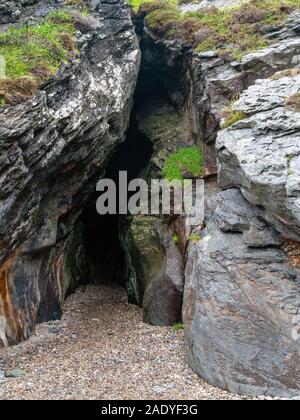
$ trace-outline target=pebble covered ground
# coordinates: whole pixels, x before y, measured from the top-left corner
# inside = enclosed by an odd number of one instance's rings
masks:
[[[155,327],[142,323],[142,309],[128,303],[124,289],[107,286],[90,286],[80,289],[68,299],[65,305],[63,319],[39,325],[34,336],[28,341],[7,349],[0,349],[0,399],[49,399],[53,400],[82,399],[114,400],[119,399],[155,399],[206,400],[215,399],[236,400],[241,398],[215,388],[207,384],[191,371],[187,364],[183,331],[174,332],[172,327]],[[11,369],[20,369],[26,375],[16,378],[7,378],[3,373]]]

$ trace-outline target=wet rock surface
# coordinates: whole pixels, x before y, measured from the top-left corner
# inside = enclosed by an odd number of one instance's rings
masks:
[[[184,110],[186,125],[186,131],[193,134],[195,139],[201,140],[207,173],[212,174],[217,172],[215,144],[220,125],[224,112],[240,94],[257,80],[269,77],[281,70],[296,68],[300,66],[300,41],[299,34],[300,12],[296,10],[290,15],[285,24],[279,27],[272,27],[266,35],[274,43],[268,47],[245,55],[237,61],[229,57],[221,56],[215,51],[197,53],[193,49],[173,41],[161,39],[151,33],[148,28],[139,28],[138,32],[142,39],[142,47],[145,57],[145,65],[150,70],[155,71],[169,94],[170,102],[178,109]],[[219,7],[227,6],[238,2],[222,1],[203,1],[199,4],[192,4],[182,5],[181,8],[214,6]]]

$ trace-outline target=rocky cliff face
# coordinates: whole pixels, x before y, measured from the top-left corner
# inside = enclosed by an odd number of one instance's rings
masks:
[[[152,144],[153,154],[142,175],[146,179],[162,177],[164,166],[169,156],[182,147],[199,145],[204,153],[206,184],[206,217],[204,225],[195,227],[200,239],[194,242],[184,228],[184,218],[135,216],[125,220],[120,239],[125,253],[128,294],[133,302],[144,307],[144,321],[160,325],[170,325],[180,320],[183,308],[190,366],[210,383],[237,393],[278,395],[288,397],[299,395],[300,385],[299,357],[300,353],[299,327],[300,287],[300,128],[299,124],[300,68],[299,10],[293,9],[283,25],[269,27],[264,36],[274,41],[267,47],[245,55],[237,61],[215,51],[197,52],[187,44],[158,36],[144,24],[144,13],[135,18],[143,56],[135,110],[137,131]],[[0,140],[0,342],[5,345],[15,343],[29,336],[37,322],[59,317],[64,296],[84,280],[93,278],[93,268],[85,252],[81,212],[88,206],[98,178],[104,174],[107,162],[124,136],[128,123],[140,60],[139,51],[128,9],[122,0],[107,1],[96,0],[87,3],[94,23],[86,30],[76,34],[81,59],[64,64],[56,76],[42,87],[37,96],[23,104],[1,107]],[[1,30],[11,23],[41,20],[50,10],[60,8],[64,1],[5,1],[0,7]],[[185,11],[211,6],[223,7],[240,1],[208,0],[200,3],[182,4],[181,10]],[[218,172],[218,181],[213,177]]]
[[[186,139],[193,136],[195,142],[201,143],[204,152],[206,169],[207,174],[213,174],[217,172],[215,144],[220,125],[224,112],[238,96],[258,79],[269,77],[278,71],[295,67],[299,64],[300,43],[299,36],[299,24],[300,14],[299,10],[295,10],[287,19],[284,25],[269,27],[266,36],[274,42],[269,47],[245,55],[238,61],[214,51],[196,53],[193,48],[180,40],[165,39],[154,34],[147,26],[142,29],[138,19],[138,27],[142,34],[142,48],[144,52],[144,64],[147,69],[158,74],[171,103],[184,115]],[[202,8],[207,6],[218,7],[224,7],[232,4],[226,0],[202,3],[196,6]],[[189,8],[186,4],[183,8]]]
[[[242,114],[242,119],[227,130],[220,133],[217,143],[217,148],[219,159],[219,179],[221,187],[225,189],[235,186],[239,187],[248,201],[263,208],[265,217],[287,238],[300,241],[300,193],[299,189],[300,181],[300,126],[298,103],[300,90],[300,75],[292,76],[292,70],[291,75],[287,73],[279,74],[272,79],[259,80],[256,84],[250,87],[232,107],[233,111]]]
[[[300,273],[299,268],[299,125],[299,68],[300,64],[299,11],[294,9],[283,26],[269,28],[266,36],[274,42],[266,48],[244,55],[240,60],[234,61],[214,51],[196,53],[185,44],[158,36],[138,21],[138,30],[142,38],[143,64],[148,71],[156,74],[162,85],[169,111],[176,117],[176,141],[169,141],[175,148],[193,144],[201,145],[204,153],[207,175],[218,172],[219,184],[210,178],[206,183],[206,218],[199,243],[191,243],[186,254],[185,246],[180,248],[187,260],[184,289],[183,312],[190,364],[194,371],[211,383],[234,392],[255,395],[264,394],[291,397],[298,395],[300,387],[298,326]],[[166,145],[173,135],[158,135],[163,123],[162,116],[150,131],[156,133],[154,142]],[[149,128],[151,119],[141,112],[140,125],[142,130]],[[161,163],[171,150],[160,145],[167,155],[160,154],[155,167],[161,167]],[[192,3],[181,6],[181,10],[194,10],[203,7]],[[229,2],[212,2],[211,5],[223,7]],[[183,238],[182,225],[177,223],[176,228]],[[229,128],[220,132],[222,123]]]
[[[191,246],[186,271],[186,278],[184,302],[184,318],[189,354],[190,365],[199,375],[211,383],[235,393],[251,395],[269,395],[287,397],[293,397],[299,395],[300,374],[299,369],[300,346],[297,331],[297,318],[300,302],[300,270],[291,265],[280,244],[279,238],[272,228],[266,225],[255,207],[250,206],[243,197],[238,189],[230,189],[220,193],[213,193],[207,200],[206,228],[202,233],[201,244]]]
[[[89,263],[86,259],[79,217],[100,175],[104,171],[106,163],[118,144],[123,141],[128,122],[139,66],[139,51],[128,8],[122,0],[104,2],[99,0],[89,3],[89,13],[93,19],[93,27],[83,33],[77,32],[77,41],[80,48],[80,59],[64,65],[56,76],[40,90],[37,96],[21,105],[0,107],[0,154],[0,230],[1,234],[0,279],[0,338],[4,344],[17,342],[28,337],[37,322],[55,318],[60,315],[61,304],[67,292],[87,276],[91,276]],[[62,6],[62,1],[42,1],[2,2],[0,9],[0,21],[4,23],[14,21],[23,22],[42,19],[49,11]]]
[[[255,395],[264,394],[291,397],[298,395],[300,386],[300,347],[297,316],[299,312],[300,300],[299,229],[300,225],[299,214],[299,160],[300,148],[299,105],[300,81],[297,68],[276,74],[271,78],[258,81],[241,95],[240,99],[232,105],[232,110],[237,113],[239,121],[219,133],[217,141],[219,184],[225,192],[212,194],[207,201],[206,226],[201,244],[190,249],[186,273],[184,311],[190,362],[194,370],[211,383],[234,392]],[[293,255],[288,252],[290,241],[295,241]]]

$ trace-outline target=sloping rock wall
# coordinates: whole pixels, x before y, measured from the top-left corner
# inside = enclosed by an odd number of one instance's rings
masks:
[[[299,356],[300,350],[298,315],[300,306],[300,267],[283,245],[287,240],[294,241],[294,245],[299,251],[299,166],[300,143],[299,108],[300,79],[297,70],[288,70],[269,79],[259,80],[241,95],[240,99],[232,105],[232,112],[238,113],[239,121],[219,133],[217,143],[219,170],[219,184],[225,191],[213,194],[207,201],[206,221],[201,243],[190,248],[186,274],[184,298],[184,316],[190,363],[196,372],[211,383],[237,393],[253,395],[264,394],[291,398],[300,394]]]
[[[232,108],[236,112],[240,112],[243,117],[240,121],[220,133],[217,142],[217,147],[219,162],[219,180],[221,187],[225,189],[234,186],[239,186],[247,200],[256,205],[263,207],[265,216],[285,237],[300,241],[300,111],[289,104],[289,100],[300,97],[300,75],[283,77],[279,76],[275,80],[269,79],[259,81],[245,92]]]
[[[89,265],[85,258],[84,243],[80,239],[82,231],[78,218],[117,144],[123,141],[128,122],[139,66],[140,54],[128,7],[123,0],[102,2],[98,0],[89,3],[89,12],[96,24],[86,34],[78,34],[78,45],[80,49],[80,59],[64,65],[55,78],[44,87],[34,99],[14,107],[7,106],[0,108],[1,121],[0,126],[0,209],[0,319],[3,342],[15,343],[28,337],[37,322],[58,317],[65,294],[81,279],[92,275]],[[60,2],[36,1],[24,3],[20,8],[21,14],[17,19],[26,21],[28,13],[40,20]],[[0,15],[6,19],[4,4],[0,10]]]

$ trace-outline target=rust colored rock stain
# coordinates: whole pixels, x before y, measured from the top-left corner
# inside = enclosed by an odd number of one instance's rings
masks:
[[[0,314],[4,316],[7,324],[6,329],[10,329],[11,334],[9,335],[15,337],[16,340],[20,340],[23,336],[22,330],[18,319],[20,315],[15,313],[11,300],[10,279],[10,275],[15,257],[13,254],[0,268],[0,296],[2,303],[0,308],[4,312]]]
[[[284,246],[284,251],[288,257],[289,263],[292,267],[300,269],[300,243],[295,241],[290,240],[286,240]]]
[[[62,301],[64,297],[63,294],[63,271],[63,252],[60,252],[57,257],[55,262],[56,274],[57,281],[57,285],[59,289],[59,295],[60,301]]]

